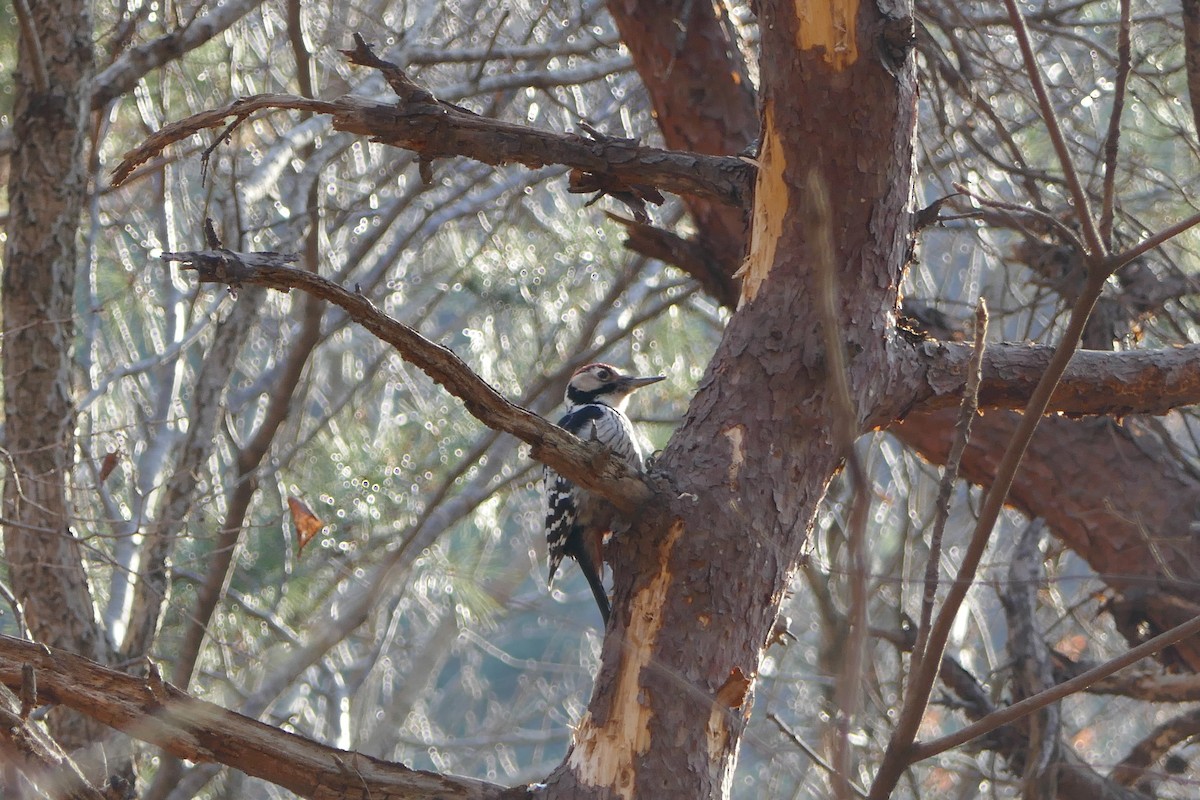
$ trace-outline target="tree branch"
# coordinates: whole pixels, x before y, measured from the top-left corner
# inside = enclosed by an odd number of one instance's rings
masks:
[[[226,30],[248,13],[261,5],[261,0],[228,0],[220,5],[213,4],[205,15],[176,30],[130,49],[123,53],[94,78],[91,90],[91,107],[95,111],[128,92],[150,71],[178,59],[185,54],[208,42]]]
[[[639,473],[600,444],[583,442],[552,423],[508,401],[449,349],[426,339],[417,332],[381,312],[362,294],[350,291],[311,272],[286,266],[295,256],[269,252],[237,253],[225,249],[164,253],[162,259],[182,262],[187,268],[196,270],[200,281],[227,284],[232,290],[247,284],[285,291],[296,288],[339,306],[355,321],[381,340],[393,346],[404,360],[420,369],[450,393],[461,400],[471,414],[492,429],[509,433],[532,446],[532,456],[582,487],[602,495],[621,511],[628,514],[650,499],[652,492]]]
[[[403,94],[397,104],[385,104],[350,96],[324,101],[279,94],[261,94],[237,100],[220,109],[205,111],[168,125],[153,134],[140,146],[129,152],[113,174],[114,187],[126,180],[137,166],[155,157],[167,147],[206,128],[223,127],[231,116],[237,126],[255,112],[268,109],[290,109],[331,116],[334,129],[369,137],[373,141],[414,151],[424,165],[436,158],[463,156],[495,166],[517,163],[533,169],[558,163],[586,173],[604,176],[606,185],[648,185],[680,195],[694,195],[744,208],[750,196],[754,169],[746,160],[645,147],[631,140],[602,137],[589,140],[575,134],[558,134],[479,116],[452,104],[439,101],[429,92],[413,84],[392,64],[388,83]]]
[[[1188,621],[1076,677],[999,710],[953,733],[926,742],[914,743],[906,753],[905,762],[910,765],[946,751],[1020,719],[1050,704],[1088,688],[1091,684],[1164,649],[1182,640],[1200,633],[1200,616]]]
[[[15,767],[46,796],[66,800],[110,800],[104,793],[90,784],[80,769],[39,724],[28,722],[28,709],[25,701],[19,700],[8,687],[0,683],[0,761]],[[23,679],[22,694],[29,692],[29,685]]]
[[[485,782],[415,770],[355,753],[328,747],[189,696],[154,675],[145,681],[101,666],[78,655],[6,636],[0,636],[0,682],[16,691],[22,683],[22,665],[31,664],[37,676],[39,696],[46,701],[68,706],[134,737],[158,745],[174,755],[194,761],[222,763],[306,797],[328,799],[361,795],[379,798],[425,798],[433,796],[474,800],[526,796],[524,789],[509,790]]]
[[[1195,702],[1200,700],[1200,675],[1193,673],[1168,673],[1158,670],[1144,670],[1133,674],[1116,675],[1100,680],[1088,687],[1089,694],[1114,695],[1155,703],[1176,703]],[[1069,662],[1058,653],[1055,666],[1057,680],[1063,681],[1095,667],[1094,663]]]
[[[1046,410],[1077,415],[1163,414],[1178,407],[1200,403],[1200,345],[1193,344],[1175,348],[1120,352],[1080,350],[1073,356]],[[897,381],[907,383],[908,387],[895,387],[892,397],[911,402],[905,407],[891,409],[899,419],[914,411],[927,412],[955,406],[961,398],[972,350],[969,344],[934,341],[919,342],[912,351],[912,363],[896,371]],[[1002,343],[989,345],[983,365],[983,379],[979,391],[980,409],[1018,409],[1024,406],[1053,355],[1053,347]]]

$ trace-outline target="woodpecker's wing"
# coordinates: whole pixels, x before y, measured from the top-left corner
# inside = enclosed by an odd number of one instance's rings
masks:
[[[559,425],[581,439],[598,441],[610,449],[619,457],[627,461],[637,469],[642,469],[642,455],[631,423],[623,413],[609,406],[598,403],[591,403],[574,408],[559,421]]]

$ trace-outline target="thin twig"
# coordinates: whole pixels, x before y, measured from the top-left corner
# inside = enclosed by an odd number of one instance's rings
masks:
[[[1195,617],[1108,661],[1056,686],[999,710],[949,735],[912,746],[906,755],[909,764],[934,756],[991,732],[1072,694],[1085,690],[1091,685],[1180,641],[1200,633],[1200,617]]]
[[[1013,30],[1022,52],[1023,62],[1038,101],[1040,112],[1057,155],[1075,206],[1075,214],[1084,234],[1090,256],[1098,258],[1107,252],[1101,239],[1091,212],[1085,191],[1068,149],[1065,138],[1046,89],[1023,16],[1015,0],[1004,0]]]
[[[834,445],[844,455],[852,482],[853,498],[847,536],[848,575],[850,598],[848,639],[844,652],[843,668],[835,691],[838,713],[833,764],[835,771],[834,789],[838,798],[848,798],[853,788],[849,779],[849,729],[860,700],[862,663],[867,631],[866,617],[867,575],[864,551],[867,518],[870,504],[866,474],[854,446],[858,415],[851,393],[845,349],[845,339],[838,315],[838,294],[835,247],[832,236],[832,215],[825,183],[815,169],[809,172],[806,187],[809,213],[805,217],[807,234],[815,259],[819,311],[824,338],[827,369],[834,403]]]
[[[910,671],[914,674],[919,672],[928,638],[937,588],[942,540],[949,514],[951,492],[957,479],[962,457],[969,439],[970,427],[978,408],[983,359],[986,347],[988,313],[985,301],[980,297],[976,310],[975,339],[958,418],[955,427],[955,434],[943,472],[935,507],[935,520],[930,539],[930,548],[926,568],[924,592],[916,640],[913,648]]]
[[[1124,252],[1110,256],[1104,263],[1104,267],[1109,275],[1131,261],[1200,223],[1200,213],[1197,213],[1160,231]]]
[[[910,751],[931,693],[954,620],[971,586],[994,527],[1029,443],[1059,381],[1078,344],[1090,313],[1106,282],[1107,274],[1103,270],[1092,268],[1072,310],[1066,331],[1029,401],[997,469],[994,481],[988,491],[958,573],[930,630],[930,637],[919,673],[913,675],[898,721],[871,789],[871,800],[883,800],[889,796],[906,767],[913,762]]]
[[[1067,242],[1077,251],[1081,253],[1087,253],[1085,245],[1076,235],[1072,229],[1052,215],[1038,209],[1009,202],[984,197],[968,189],[965,185],[956,183],[953,186],[962,194],[970,197],[983,206],[1007,212],[1031,217],[1046,223],[1054,229]]]
[[[815,750],[805,742],[796,734],[773,712],[767,713],[767,719],[773,722],[786,737],[818,767],[834,778],[838,777],[836,770]],[[859,798],[866,798],[866,793],[864,789],[850,780],[844,781]]]
[[[1131,0],[1120,0],[1120,23],[1118,31],[1118,62],[1112,108],[1105,140],[1103,197],[1100,224],[1100,233],[1107,252],[1111,250],[1114,217],[1115,181],[1120,134],[1120,122],[1127,91],[1128,78],[1131,71]]]

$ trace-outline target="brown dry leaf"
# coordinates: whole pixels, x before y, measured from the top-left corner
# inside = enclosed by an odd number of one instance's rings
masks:
[[[1071,660],[1077,661],[1084,656],[1088,646],[1088,641],[1087,637],[1081,634],[1069,635],[1061,639],[1055,644],[1054,649]]]
[[[103,484],[115,469],[119,462],[122,453],[120,449],[107,452],[104,458],[101,465],[98,476],[98,483]]]
[[[298,546],[298,555],[302,554],[304,547],[321,531],[326,527],[326,523],[316,516],[303,500],[295,496],[288,496],[287,501],[296,531]]]

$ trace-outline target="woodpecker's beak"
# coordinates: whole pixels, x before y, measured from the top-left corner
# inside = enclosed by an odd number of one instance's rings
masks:
[[[664,380],[666,376],[651,376],[643,377],[629,376],[621,378],[621,388],[623,392],[628,393],[636,389]]]

